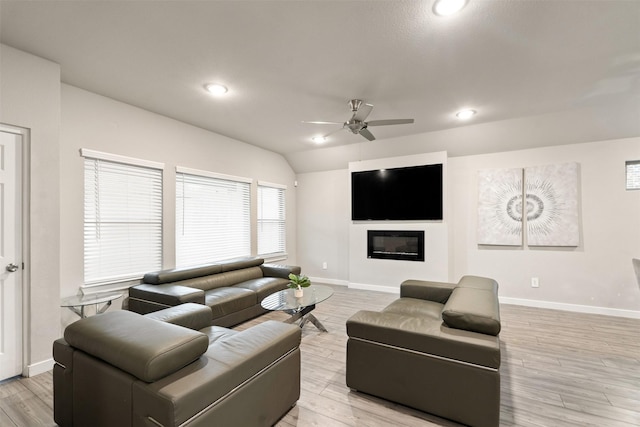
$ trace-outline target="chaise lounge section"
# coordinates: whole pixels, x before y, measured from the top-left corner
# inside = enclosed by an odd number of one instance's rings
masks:
[[[54,419],[59,426],[121,427],[154,426],[174,427],[222,425],[271,426],[295,404],[300,394],[300,327],[269,320],[241,332],[211,325],[211,311],[203,305],[188,303],[142,316],[128,311],[115,311],[79,320],[65,329],[64,338],[54,342]]]
[[[207,305],[212,311],[212,325],[230,327],[265,313],[260,303],[266,296],[286,288],[289,282],[289,273],[299,274],[301,270],[299,266],[264,264],[263,258],[237,258],[205,265],[184,268],[164,270],[145,274],[141,284],[129,288],[128,309],[137,313],[144,314],[189,302]]]
[[[500,400],[500,322],[498,296],[498,284],[492,279],[474,276],[465,276],[456,284],[415,280],[407,280],[401,284],[400,297],[380,312],[360,310],[347,321],[347,354],[346,385],[352,389],[376,396],[471,426],[482,427],[494,427],[499,425]]]

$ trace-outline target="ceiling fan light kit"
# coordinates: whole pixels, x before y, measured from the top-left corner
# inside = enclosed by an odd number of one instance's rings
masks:
[[[414,119],[392,119],[365,121],[373,109],[373,105],[365,103],[359,99],[353,99],[347,102],[353,114],[351,118],[343,123],[338,122],[316,121],[305,121],[302,123],[317,124],[342,125],[342,128],[334,131],[324,136],[324,138],[342,129],[346,129],[354,134],[359,134],[370,141],[375,140],[375,136],[368,130],[368,126],[381,126],[388,125],[409,124],[414,123]]]

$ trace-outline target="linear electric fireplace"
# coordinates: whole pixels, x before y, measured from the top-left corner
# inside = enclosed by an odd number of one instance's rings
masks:
[[[367,230],[367,254],[368,258],[417,261],[424,261],[424,231],[391,231]]]

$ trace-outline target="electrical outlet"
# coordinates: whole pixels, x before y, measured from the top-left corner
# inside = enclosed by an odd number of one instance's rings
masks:
[[[327,262],[323,262],[322,265],[322,269],[325,270],[328,268]]]
[[[535,277],[531,278],[531,287],[536,288],[540,287],[539,286],[539,278]]]

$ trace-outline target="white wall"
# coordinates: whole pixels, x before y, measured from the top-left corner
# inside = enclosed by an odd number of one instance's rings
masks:
[[[631,266],[631,257],[640,257],[640,191],[625,191],[624,186],[624,160],[640,160],[640,137],[619,140],[584,143],[483,155],[449,157],[447,165],[448,199],[444,225],[446,236],[441,248],[448,251],[447,280],[456,281],[465,273],[495,277],[500,284],[500,295],[504,301],[584,311],[636,316],[640,315],[640,291]],[[502,248],[480,247],[476,244],[477,227],[477,170],[482,169],[533,166],[576,161],[580,164],[580,185],[581,245],[577,248]],[[377,277],[386,274],[383,269],[372,275],[366,260],[353,258],[353,245],[359,242],[358,238],[345,247],[344,241],[334,237],[351,233],[348,169],[298,174],[299,198],[298,216],[305,219],[299,234],[300,261],[306,271],[318,280],[327,277],[336,282],[350,283],[355,277],[367,284],[384,286]],[[349,259],[349,265],[340,264],[340,269],[318,269],[327,256],[340,260]],[[421,278],[440,281],[439,273],[426,271]],[[531,276],[540,278],[540,287],[536,289],[530,287]],[[403,273],[397,275],[396,284],[404,279]],[[340,218],[340,221],[324,221],[324,218]]]
[[[51,368],[51,343],[59,337],[60,259],[59,223],[60,219],[59,144],[60,110],[60,68],[57,64],[0,44],[0,122],[30,129],[30,156],[29,160],[30,176],[30,242],[30,257],[25,260],[29,281],[26,285],[25,296],[28,300],[28,312],[25,321],[27,375],[33,375]]]
[[[343,170],[310,173],[298,175],[297,211],[304,214],[298,216],[298,260],[304,274],[313,277],[322,277],[326,283],[347,284],[349,276],[349,236],[350,212],[349,175],[347,169]],[[322,268],[323,261],[327,263],[327,269]]]
[[[564,304],[584,305],[612,309],[640,311],[640,291],[631,266],[631,257],[640,257],[640,191],[625,191],[625,160],[640,160],[640,138],[626,139],[560,146],[484,155],[451,158],[449,162],[453,215],[454,279],[464,274],[474,274],[494,277],[500,284],[500,295],[507,298],[539,301],[557,303],[559,309]],[[580,190],[581,242],[578,248],[529,248],[481,247],[476,244],[477,228],[477,171],[481,169],[522,167],[560,163],[577,161],[580,165]],[[530,282],[532,277],[540,278],[540,288],[532,288]]]
[[[304,273],[315,280],[333,284],[348,285],[352,287],[396,292],[403,279],[429,277],[435,280],[447,280],[449,275],[448,232],[446,199],[444,209],[445,221],[414,221],[410,222],[390,221],[351,221],[350,171],[355,171],[439,163],[444,163],[445,187],[446,192],[447,157],[445,152],[354,162],[350,165],[351,169],[298,174],[298,259]],[[372,259],[367,259],[367,230],[425,230],[425,262]],[[326,261],[327,269],[322,268]]]
[[[287,250],[290,256],[286,263],[296,264],[296,190],[294,186],[295,175],[286,161],[281,155],[244,143],[71,86],[62,84],[61,185],[64,190],[61,195],[61,238],[62,296],[75,295],[83,282],[83,160],[78,150],[85,148],[131,157],[165,163],[163,179],[164,205],[163,233],[164,268],[175,267],[175,167],[180,166],[231,175],[252,178],[254,189],[258,180],[286,185]],[[252,245],[254,255],[256,251],[255,226],[255,191],[252,193]],[[75,319],[71,313],[63,312],[63,325]]]
[[[447,198],[447,156],[446,152],[424,154],[353,162],[349,164],[349,173],[359,171],[433,164],[443,164],[443,221],[349,221],[349,286],[367,289],[384,289],[390,291],[399,291],[400,283],[405,280],[426,277],[436,281],[444,281],[448,280],[449,260],[447,223],[448,219]],[[425,237],[425,258],[424,262],[380,259],[368,259],[367,254],[367,230],[395,230],[424,231]],[[345,186],[350,187],[349,176]]]

